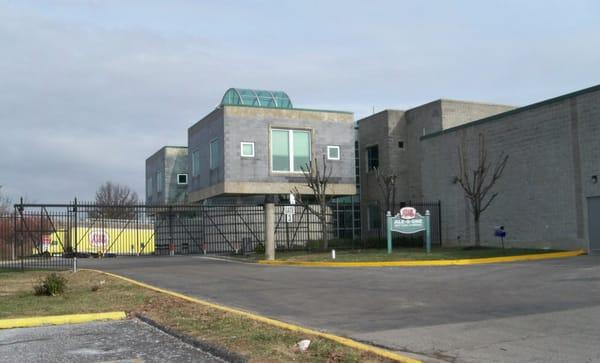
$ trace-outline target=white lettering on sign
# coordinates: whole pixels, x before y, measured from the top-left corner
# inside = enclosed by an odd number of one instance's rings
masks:
[[[415,208],[411,207],[405,207],[400,210],[400,217],[403,219],[407,219],[407,220],[416,218],[417,214],[417,212]]]

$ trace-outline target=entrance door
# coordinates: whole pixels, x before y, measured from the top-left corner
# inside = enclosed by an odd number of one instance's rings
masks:
[[[587,199],[588,209],[588,222],[589,230],[590,248],[590,252],[600,254],[600,197],[590,197]]]

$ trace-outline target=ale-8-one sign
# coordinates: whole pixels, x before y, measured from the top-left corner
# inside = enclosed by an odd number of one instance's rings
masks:
[[[408,234],[416,233],[425,230],[425,222],[423,217],[417,214],[418,215],[411,219],[393,218],[392,221],[392,231]]]
[[[417,217],[417,212],[415,208],[411,207],[405,207],[400,209],[400,217],[403,219],[413,219]]]
[[[109,242],[109,234],[101,230],[94,230],[89,233],[88,238],[90,245],[96,247],[104,247],[108,246]]]

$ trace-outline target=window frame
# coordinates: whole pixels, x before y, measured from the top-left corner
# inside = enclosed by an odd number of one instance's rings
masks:
[[[294,163],[294,132],[300,132],[308,134],[308,151],[309,163],[312,158],[312,152],[313,148],[312,143],[313,137],[311,129],[292,128],[278,127],[272,127],[269,131],[269,146],[270,144],[269,157],[270,161],[269,161],[271,173],[282,174],[301,174],[304,172],[301,170],[294,170],[296,165]],[[273,155],[273,131],[283,131],[287,132],[288,136],[288,164],[289,170],[274,170]]]
[[[200,175],[200,150],[194,150],[192,153],[192,177],[196,177]]]
[[[255,143],[253,142],[242,141],[241,143],[240,141],[240,156],[244,158],[254,158],[255,156]],[[246,145],[251,145],[252,149],[252,153],[249,155],[245,155],[244,152],[244,146]]]
[[[165,187],[164,172],[160,170],[156,172],[156,192],[159,193],[165,192],[164,191]]]
[[[209,143],[209,170],[215,170],[219,168],[220,161],[219,156],[220,158],[219,152],[220,154],[219,143],[219,139],[217,138],[213,138]],[[216,158],[217,158],[215,162],[216,165],[213,165],[213,147],[212,147],[215,143],[217,148],[216,153],[217,153]]]
[[[188,183],[188,174],[186,173],[178,173],[177,176],[177,184],[180,185],[187,185]],[[185,176],[185,183],[180,182],[180,178],[181,176]]]
[[[371,144],[373,145],[366,146],[365,150],[366,152],[366,156],[365,154],[366,160],[366,166],[367,172],[372,172],[377,168],[379,168],[379,145],[377,144]],[[369,161],[370,161],[369,154],[369,150],[373,148],[377,148],[377,166],[373,167],[371,167]]]
[[[338,145],[328,145],[327,148],[327,160],[341,160],[341,147]],[[330,154],[330,150],[334,150],[332,149],[337,149],[337,158],[331,157]]]
[[[147,177],[146,184],[146,195],[147,197],[151,197],[154,193],[154,185],[153,179],[154,179],[153,175],[149,175],[151,176]]]
[[[375,204],[369,204],[367,208],[367,226],[369,231],[378,230],[382,229],[382,222],[383,224],[381,213],[381,208],[379,205]],[[373,225],[376,224],[373,222],[378,222],[377,225]],[[375,215],[373,215],[373,211],[375,211]]]

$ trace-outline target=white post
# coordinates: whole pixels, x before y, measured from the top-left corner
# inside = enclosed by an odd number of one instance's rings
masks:
[[[271,200],[267,200],[264,205],[265,232],[265,252],[267,260],[275,260],[275,205]]]
[[[333,260],[337,259],[336,258],[336,253],[335,249],[332,249],[331,254]]]

